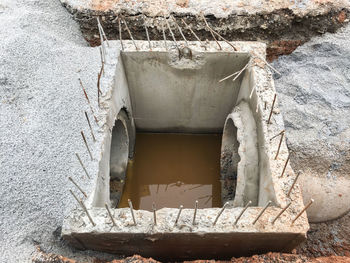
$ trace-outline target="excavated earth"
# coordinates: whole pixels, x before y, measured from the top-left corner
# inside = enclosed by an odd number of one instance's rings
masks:
[[[182,29],[184,34],[187,39],[195,40],[195,38],[186,27],[182,20],[189,25],[201,40],[213,39],[201,15],[203,14],[211,27],[223,37],[231,41],[236,40],[262,41],[268,44],[267,54],[268,59],[272,60],[280,55],[289,54],[297,47],[315,36],[328,32],[334,32],[344,23],[348,21],[349,11],[349,0],[300,0],[296,1],[284,0],[257,1],[253,0],[232,1],[228,0],[207,0],[203,1],[193,0],[133,0],[129,1],[109,0],[61,0],[62,4],[67,8],[79,25],[86,40],[93,45],[100,44],[97,26],[96,17],[100,17],[108,39],[119,39],[118,18],[124,18],[128,25],[135,39],[146,39],[145,24],[148,28],[150,38],[154,40],[163,39],[162,29],[163,17],[173,16]],[[169,22],[176,39],[182,39],[181,34],[171,17]],[[123,25],[122,34],[122,39],[131,39]],[[167,39],[172,39],[170,33],[166,30]]]
[[[291,164],[295,170],[305,170],[305,163],[314,158],[328,157],[313,164],[312,178],[314,187],[320,185],[321,189],[311,189],[305,180],[304,194],[317,193],[317,198],[323,190],[326,200],[335,196],[345,204],[342,208],[349,204],[344,188],[339,181],[348,183],[349,152],[349,138],[348,134],[350,85],[349,73],[350,61],[347,41],[350,37],[349,27],[339,30],[348,21],[349,1],[291,1],[287,0],[273,1],[188,1],[184,0],[152,1],[110,1],[62,0],[80,26],[81,31],[58,1],[22,0],[0,0],[0,54],[0,96],[0,162],[1,166],[0,217],[0,262],[112,262],[153,261],[137,257],[111,261],[116,257],[91,251],[78,251],[61,241],[60,232],[64,213],[73,207],[68,190],[67,173],[80,174],[81,168],[74,158],[74,152],[85,150],[79,136],[82,127],[86,126],[82,111],[88,110],[78,79],[83,79],[92,101],[97,102],[95,87],[100,60],[98,49],[89,47],[83,37],[92,45],[99,44],[95,17],[100,16],[107,35],[111,39],[118,38],[117,14],[123,14],[136,39],[145,39],[142,17],[144,13],[152,39],[161,39],[162,11],[167,15],[171,13],[180,22],[182,17],[203,40],[212,38],[198,14],[202,11],[212,27],[229,40],[260,40],[268,43],[270,59],[292,52],[299,45],[325,32],[338,32],[317,38],[299,48],[290,56],[282,56],[272,64],[283,74],[275,79],[279,103],[284,114],[288,144],[292,154]],[[295,250],[296,254],[283,254],[275,253],[231,260],[235,262],[350,262],[350,213],[330,219],[323,223],[312,224],[306,241]],[[320,208],[309,212],[309,216],[319,217]],[[36,249],[39,244],[48,254]],[[127,32],[123,30],[123,38],[129,38]],[[317,135],[317,139],[310,143],[309,139]],[[176,39],[180,39],[179,32],[175,31]],[[324,202],[323,207],[329,207],[328,202]],[[186,30],[186,38],[190,36]]]

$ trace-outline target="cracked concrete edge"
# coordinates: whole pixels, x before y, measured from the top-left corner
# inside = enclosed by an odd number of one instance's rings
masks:
[[[130,103],[127,93],[124,94],[125,98],[119,101],[117,107],[112,105],[113,91],[116,84],[115,74],[117,65],[120,64],[120,41],[109,41],[110,47],[106,49],[108,54],[106,59],[104,76],[101,77],[101,108],[97,109],[98,120],[103,122],[99,132],[103,132],[103,139],[100,143],[99,166],[104,167],[103,159],[109,160],[102,155],[109,140],[108,136],[120,108]],[[276,102],[271,125],[264,121],[260,124],[264,132],[265,144],[264,149],[269,157],[271,176],[266,185],[260,186],[266,188],[273,185],[277,206],[283,207],[288,203],[289,199],[286,195],[294,179],[294,173],[288,164],[284,178],[279,178],[285,160],[288,155],[288,150],[284,140],[283,141],[278,159],[274,161],[278,140],[267,140],[283,129],[283,120]],[[283,216],[279,224],[271,225],[265,223],[271,222],[272,215],[275,216],[280,209],[273,207],[268,208],[264,215],[264,224],[258,224],[252,227],[248,227],[252,218],[243,220],[243,227],[235,229],[236,232],[245,231],[277,231],[306,233],[309,227],[305,213],[300,217],[295,225],[290,227],[291,219],[302,209],[303,205],[300,188],[297,183],[291,195],[292,205]],[[93,228],[86,215],[79,207],[70,212],[65,218],[61,234],[66,237],[73,233],[111,231],[108,225],[108,219],[104,208],[95,207],[98,193],[93,190],[89,195],[86,204],[94,219],[100,223]],[[270,112],[270,105],[263,111],[263,101],[271,102],[275,93],[272,76],[265,63],[260,59],[255,59],[258,64],[251,69],[254,73],[254,85],[256,85],[256,92],[251,101],[258,100],[259,112],[262,120],[267,120]],[[135,212],[144,221],[136,228],[129,225],[127,217],[128,209],[112,209],[114,214],[118,213],[120,222],[120,231],[128,232],[151,232],[150,220],[144,220],[150,217],[150,212],[141,210]],[[266,44],[257,42],[231,42],[242,52],[254,52],[254,56],[265,57]],[[221,218],[219,226],[215,226],[215,231],[232,231],[232,220],[242,208],[228,208],[225,216]],[[177,213],[177,209],[166,208],[164,214],[164,225],[157,227],[157,231],[179,231],[169,228],[175,213]],[[104,168],[99,170],[98,174],[91,174],[91,180],[95,181],[95,188],[98,192],[99,179],[108,184],[107,180],[103,179]],[[199,215],[204,211],[212,217],[218,213],[218,207],[209,209],[198,209]],[[164,51],[164,43],[159,41],[153,41],[153,51]],[[204,220],[205,224],[200,226],[203,231],[212,232],[212,221]],[[123,41],[124,49],[132,51],[136,51],[132,41]],[[148,51],[148,41],[137,41],[140,50]],[[246,212],[252,216],[257,214],[261,207],[252,207]],[[206,52],[217,52],[215,41],[210,43]],[[203,50],[197,41],[189,44],[193,50]],[[223,51],[232,51],[232,47],[221,41]],[[184,209],[184,214],[180,217],[189,214],[188,218],[192,218],[193,209]],[[263,206],[266,200],[259,200],[259,206]],[[211,225],[210,231],[207,224]]]

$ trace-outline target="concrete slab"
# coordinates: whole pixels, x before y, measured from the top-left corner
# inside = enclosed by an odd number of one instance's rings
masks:
[[[109,41],[109,47],[105,44],[106,56],[103,74],[100,81],[101,85],[100,106],[97,112],[100,124],[99,132],[103,138],[96,147],[100,147],[97,159],[99,169],[97,173],[91,172],[89,181],[95,185],[88,193],[88,197],[84,202],[95,225],[93,225],[84,211],[78,206],[65,216],[61,235],[77,247],[99,250],[107,252],[129,254],[138,253],[142,255],[163,258],[167,254],[178,259],[201,257],[205,252],[208,257],[236,255],[249,255],[266,251],[288,251],[305,239],[308,228],[307,218],[305,213],[291,226],[292,221],[304,207],[298,182],[294,187],[291,196],[286,196],[296,178],[288,163],[282,178],[281,174],[288,156],[288,150],[284,140],[274,137],[284,129],[282,117],[278,109],[278,99],[271,110],[275,92],[271,74],[267,65],[264,61],[266,45],[256,42],[232,42],[238,51],[234,51],[232,47],[224,42],[219,42],[223,50],[219,51],[217,42],[208,42],[206,51],[199,42],[190,42],[189,47],[192,51],[194,57],[201,56],[205,59],[207,53],[210,62],[213,54],[219,53],[245,54],[251,57],[251,64],[244,69],[238,87],[229,79],[232,89],[239,88],[238,96],[232,98],[236,106],[245,101],[248,109],[251,113],[256,126],[255,131],[258,145],[257,152],[259,163],[258,171],[257,200],[247,210],[236,225],[234,223],[246,202],[227,207],[215,225],[213,223],[221,208],[198,209],[198,224],[192,226],[193,209],[183,209],[177,226],[173,225],[179,209],[165,208],[157,211],[157,225],[154,226],[151,212],[143,210],[134,211],[137,224],[133,225],[130,209],[110,209],[117,225],[113,227],[104,205],[110,204],[109,189],[109,163],[113,128],[121,111],[125,112],[128,119],[124,122],[129,138],[129,145],[133,145],[135,129],[139,125],[133,118],[139,104],[134,104],[136,96],[128,90],[137,76],[128,74],[134,67],[127,68],[124,57],[131,53],[131,60],[138,52],[143,60],[147,52],[149,57],[171,64],[175,61],[185,61],[189,58],[180,58],[175,43],[168,41],[167,46],[169,50],[166,54],[164,41],[151,41],[153,51],[149,51],[148,41],[137,41],[135,47],[132,41],[123,41],[123,50],[120,41]],[[256,224],[251,224],[268,201],[272,201],[272,206],[268,208]],[[250,174],[245,174],[239,170],[237,184],[241,185],[246,183]],[[274,224],[271,223],[277,215],[291,201],[290,206]],[[227,72],[218,71],[217,81],[226,76]],[[153,102],[152,107],[163,109],[162,105]],[[179,48],[183,48],[186,43],[178,42]],[[247,143],[246,150],[241,148],[241,153],[251,148]],[[164,101],[173,98],[169,94],[169,98],[163,97]],[[151,121],[141,125],[156,124]],[[206,245],[215,242],[218,246]],[[266,123],[271,115],[271,123]],[[218,83],[213,89],[220,88]],[[153,74],[156,79],[159,74]],[[179,241],[184,242],[179,247]],[[172,252],[176,246],[176,253]],[[212,69],[217,69],[213,64]],[[130,146],[129,155],[132,151]]]

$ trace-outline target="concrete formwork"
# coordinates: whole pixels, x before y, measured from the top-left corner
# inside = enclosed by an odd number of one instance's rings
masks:
[[[151,41],[152,52],[146,41],[136,41],[137,50],[131,41],[123,41],[123,52],[120,41],[109,41],[109,48],[105,42],[106,56],[104,70],[100,81],[102,94],[100,98],[100,131],[104,134],[99,157],[99,173],[90,176],[95,183],[95,189],[89,193],[85,203],[96,226],[90,222],[85,212],[79,207],[70,212],[65,218],[62,230],[62,236],[76,246],[85,249],[93,249],[114,253],[129,254],[138,253],[145,256],[176,259],[212,257],[224,257],[248,255],[270,251],[289,251],[306,238],[306,233],[309,227],[305,213],[291,226],[292,219],[302,210],[303,206],[299,184],[295,185],[291,194],[287,196],[295,176],[288,163],[282,178],[281,174],[288,156],[288,149],[283,139],[277,156],[280,138],[272,138],[283,130],[283,121],[276,102],[273,112],[271,108],[275,93],[272,77],[264,60],[266,44],[254,42],[231,42],[239,51],[233,51],[232,47],[224,42],[219,42],[223,50],[218,50],[216,42],[208,42],[206,50],[197,42],[190,42],[188,46],[192,52],[192,57],[181,57],[174,42],[167,41],[168,52],[163,42]],[[174,225],[179,209],[165,208],[157,211],[157,225],[154,225],[153,213],[143,210],[134,211],[137,225],[134,225],[129,209],[110,209],[116,223],[114,227],[104,205],[112,203],[109,196],[110,168],[111,159],[126,156],[132,157],[135,134],[135,125],[139,129],[169,131],[216,131],[220,129],[224,131],[221,161],[223,189],[228,190],[227,200],[232,201],[214,226],[213,223],[221,208],[198,209],[196,224],[192,225],[194,209],[183,209],[178,223]],[[124,131],[128,141],[128,147],[123,147],[124,151],[111,150],[114,137],[124,133],[114,133],[115,129]],[[248,65],[236,81],[232,83],[232,78],[221,82],[219,80],[247,65],[249,60]],[[255,224],[252,223],[269,200],[272,204]],[[253,202],[237,223],[233,224],[249,200]],[[290,202],[290,206],[273,225],[273,218]],[[125,167],[121,165],[122,169],[118,171],[120,179],[125,175]],[[184,43],[178,42],[179,49],[187,48]],[[192,99],[187,102],[188,92],[192,95]],[[271,123],[267,123],[271,112]],[[230,162],[237,162],[229,168]],[[225,181],[236,180],[234,184]],[[207,98],[204,104],[199,102]]]

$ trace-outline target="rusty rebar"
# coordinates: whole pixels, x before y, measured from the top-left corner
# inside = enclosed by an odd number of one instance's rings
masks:
[[[270,124],[270,122],[272,115],[276,99],[277,95],[275,92],[274,96],[271,109],[267,123]]]
[[[262,209],[256,218],[253,222],[252,224],[254,225],[259,219],[270,205],[272,202],[270,201],[269,200],[263,209]]]

